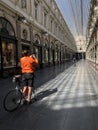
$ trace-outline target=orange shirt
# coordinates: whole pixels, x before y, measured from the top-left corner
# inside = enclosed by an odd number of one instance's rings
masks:
[[[22,70],[22,73],[33,73],[34,71],[34,65],[37,64],[38,64],[38,60],[36,58],[32,58],[29,56],[25,56],[21,58],[20,61],[21,66]]]

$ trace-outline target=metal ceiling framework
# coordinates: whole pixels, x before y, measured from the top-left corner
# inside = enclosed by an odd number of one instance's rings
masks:
[[[78,42],[81,41],[85,43],[83,38],[84,36],[86,40],[86,32],[88,20],[90,7],[90,0],[63,0],[59,1],[61,2],[61,10],[63,14],[64,17],[64,11],[66,16],[66,8],[64,6],[66,3],[66,1],[69,5],[69,9],[71,16],[68,17],[71,17],[72,16],[73,25],[72,26],[74,26],[75,30],[76,33],[75,34],[73,30],[72,27],[70,27],[69,23],[69,19],[65,19],[70,28],[73,35],[76,40],[77,43],[77,41],[76,37],[80,37],[79,38]],[[80,43],[80,48],[81,46],[81,42]]]

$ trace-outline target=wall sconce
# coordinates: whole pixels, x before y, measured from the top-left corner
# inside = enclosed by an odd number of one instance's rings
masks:
[[[54,43],[58,41],[57,39],[53,41],[55,42]]]
[[[48,36],[48,33],[46,32],[42,32],[42,34]]]
[[[18,20],[21,21],[25,19],[25,17],[23,16],[18,16]]]
[[[18,20],[23,22],[26,23],[27,23],[27,21],[24,16],[18,16]]]

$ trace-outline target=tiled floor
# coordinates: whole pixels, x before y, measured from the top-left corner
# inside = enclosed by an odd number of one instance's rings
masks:
[[[63,71],[62,71],[57,74],[52,78],[46,82],[43,82],[37,90],[37,95],[38,101],[33,103],[29,106],[23,106],[16,111],[12,113],[3,112],[2,116],[0,118],[0,129],[7,130],[59,130],[98,130],[98,79],[98,75],[94,70],[96,69],[87,62],[83,60],[82,60],[78,62],[76,66],[73,65],[66,69],[64,67]],[[53,76],[54,71],[51,71],[50,76]]]

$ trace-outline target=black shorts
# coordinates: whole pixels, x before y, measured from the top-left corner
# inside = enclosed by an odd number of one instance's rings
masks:
[[[34,79],[34,73],[24,73],[23,75],[22,73],[22,78],[23,86],[32,87],[33,87]]]

